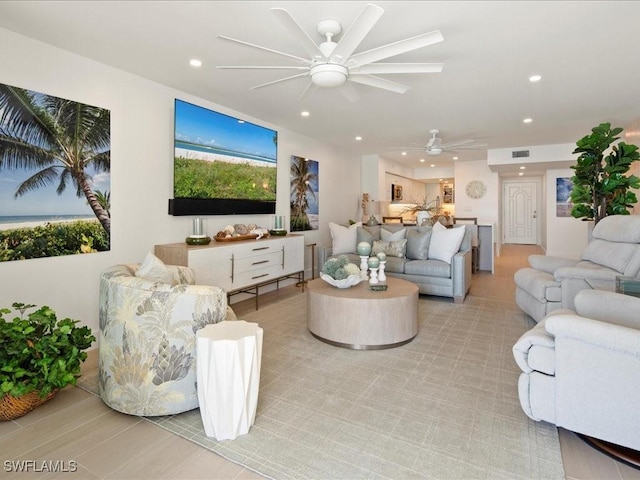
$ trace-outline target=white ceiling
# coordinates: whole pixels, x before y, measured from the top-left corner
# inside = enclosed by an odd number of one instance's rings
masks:
[[[216,69],[216,65],[264,65],[287,64],[288,59],[218,39],[216,35],[225,35],[307,58],[306,54],[269,10],[273,7],[284,7],[313,38],[322,39],[315,32],[319,19],[337,18],[346,30],[368,2],[354,1],[175,1],[4,1],[0,3],[0,27],[28,36],[194,95],[245,114],[359,154],[377,154],[410,167],[422,167],[420,157],[441,167],[451,160],[451,153],[429,158],[419,152],[401,157],[397,147],[427,144],[430,129],[438,128],[445,143],[470,138],[487,145],[485,149],[459,152],[460,160],[486,159],[486,149],[573,143],[604,120],[623,127],[640,117],[640,56],[638,51],[639,1],[377,1],[386,11],[355,53],[423,33],[439,29],[446,39],[441,43],[385,60],[389,62],[444,62],[443,73],[386,76],[411,88],[405,95],[356,84],[360,100],[351,104],[337,91],[323,88],[300,100],[308,79],[297,79],[252,91],[249,87],[289,75],[287,71],[244,71]],[[200,69],[191,68],[187,62],[195,56],[205,63]],[[533,85],[527,78],[534,73],[543,75],[542,81]],[[299,115],[303,109],[312,113],[307,119]],[[522,124],[525,116],[533,118],[532,124]],[[364,138],[358,143],[353,139],[357,134]]]

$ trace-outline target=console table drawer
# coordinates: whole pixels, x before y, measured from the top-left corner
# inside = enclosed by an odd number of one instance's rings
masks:
[[[280,251],[272,251],[272,252],[246,257],[241,257],[239,258],[234,255],[234,272],[239,275],[243,272],[248,272],[259,269],[275,266],[282,268],[282,259],[283,253]]]
[[[235,245],[233,247],[233,254],[235,258],[249,257],[277,252],[281,252],[283,246],[282,242],[277,240],[278,241],[256,241],[249,244]]]
[[[251,285],[267,281],[282,276],[282,268],[280,264],[249,271],[243,271],[238,273],[233,283],[235,285]]]

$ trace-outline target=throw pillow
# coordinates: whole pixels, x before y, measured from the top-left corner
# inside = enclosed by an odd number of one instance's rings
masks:
[[[381,232],[381,240],[389,242],[402,240],[406,238],[406,228],[403,228],[397,231],[392,232],[382,227]]]
[[[432,229],[427,227],[429,229],[424,231],[412,230],[407,232],[406,257],[413,260],[426,260],[428,257],[429,246],[432,234]]]
[[[451,258],[458,252],[464,236],[466,228],[462,226],[455,228],[448,229],[445,227],[439,228],[434,225],[429,246],[428,255],[428,259],[434,259],[443,261],[450,264],[451,262]]]
[[[358,227],[362,227],[362,223],[358,222],[347,227],[330,222],[329,226],[332,239],[332,255],[347,254],[356,252],[357,238],[357,231]]]
[[[174,278],[172,271],[157,257],[153,253],[148,252],[143,262],[135,273],[135,276],[152,282],[158,282],[172,285]]]
[[[371,255],[374,256],[380,253],[384,253],[388,256],[395,257],[404,258],[406,253],[406,248],[407,240],[405,239],[395,241],[389,241],[377,240],[373,242],[373,245]]]
[[[371,246],[375,240],[380,240],[380,226],[364,226],[357,228],[357,236],[356,245],[363,241],[369,243]]]

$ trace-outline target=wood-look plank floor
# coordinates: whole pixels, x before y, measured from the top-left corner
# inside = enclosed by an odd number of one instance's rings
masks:
[[[123,415],[108,408],[100,399],[77,388],[67,388],[59,393],[54,400],[42,406],[25,416],[13,421],[0,422],[0,478],[27,480],[40,478],[93,479],[172,479],[176,480],[213,479],[251,480],[263,477],[138,417]],[[616,461],[588,446],[573,433],[560,429],[560,439],[566,478],[570,480],[602,479],[640,480],[640,471]],[[513,273],[526,263],[527,255],[542,252],[538,247],[521,245],[504,245],[496,263],[495,273],[481,272],[474,275],[470,295],[495,298],[514,299]],[[300,293],[293,286],[261,296],[260,304],[265,305],[285,296]],[[252,299],[232,305],[238,316],[256,307]],[[96,368],[97,355],[93,352],[83,367],[88,371]],[[56,473],[46,467],[57,461]]]

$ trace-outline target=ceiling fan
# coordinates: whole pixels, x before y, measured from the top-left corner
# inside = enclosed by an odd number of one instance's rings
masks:
[[[457,141],[444,143],[438,135],[440,133],[438,129],[432,129],[429,131],[431,137],[425,146],[417,147],[411,147],[403,150],[420,150],[426,152],[427,155],[432,156],[438,156],[445,152],[453,152],[461,150],[471,150],[486,146],[483,144],[475,144],[473,139],[468,139]]]
[[[296,61],[298,65],[280,66],[218,66],[219,69],[245,69],[298,70],[300,73],[251,87],[255,89],[302,77],[310,77],[310,81],[302,96],[312,87],[338,88],[349,101],[357,100],[357,95],[350,82],[358,83],[398,93],[405,93],[410,87],[376,76],[382,74],[437,73],[442,71],[443,63],[375,63],[381,60],[444,41],[440,31],[436,30],[358,53],[353,53],[385,11],[374,4],[368,4],[355,21],[336,43],[333,39],[343,31],[339,21],[332,19],[319,21],[316,32],[326,40],[319,45],[306,33],[287,11],[281,8],[271,8],[273,13],[311,58],[305,58],[218,34],[222,39],[290,58]]]

